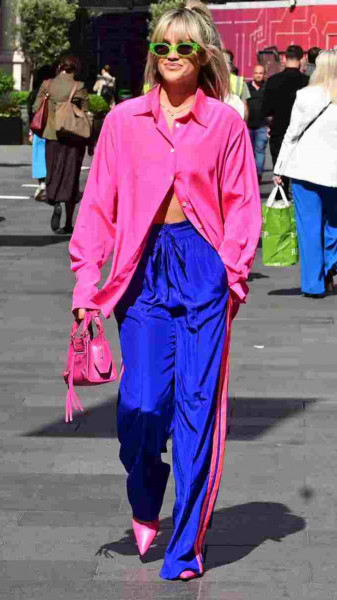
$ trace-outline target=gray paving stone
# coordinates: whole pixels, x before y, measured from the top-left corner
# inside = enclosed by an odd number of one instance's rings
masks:
[[[130,527],[131,519],[131,514],[124,514],[119,511],[111,510],[110,511],[98,510],[94,506],[95,512],[81,512],[65,510],[66,511],[34,510],[30,510],[22,513],[19,526],[39,526],[62,527],[72,526],[83,527],[107,527],[108,529],[118,527],[123,527],[126,529]],[[168,527],[172,527],[171,521]]]
[[[98,600],[134,600],[134,598],[139,598],[139,600],[167,600],[176,598],[179,600],[198,600],[201,598],[200,593],[201,585],[200,581],[187,583],[158,581],[156,584],[135,578],[134,582],[122,582],[124,581],[113,582],[95,581],[91,583],[82,581],[75,583],[69,581],[62,583],[55,583],[52,587],[50,582],[46,582],[17,585],[10,590],[5,590],[4,600],[84,600]],[[237,598],[223,595],[219,595],[220,600],[237,600]],[[204,597],[213,600],[216,596],[205,595]],[[203,587],[202,589],[207,593],[207,587]]]
[[[79,561],[81,560],[68,561],[28,560],[0,560],[0,578],[1,580],[0,589],[4,594],[6,587],[10,589],[19,584],[26,584],[42,581],[48,581],[51,587],[57,582],[86,580],[91,582],[95,573],[97,566],[97,561]]]
[[[2,537],[3,544],[0,550],[0,560],[15,560],[19,561],[24,560],[41,560],[42,556],[44,560],[55,561],[61,560],[80,561],[93,561],[98,550],[103,544],[108,542],[109,538],[109,533],[106,527],[99,527],[85,528],[72,526],[64,528],[40,527],[21,527],[11,528],[10,532],[5,530]]]

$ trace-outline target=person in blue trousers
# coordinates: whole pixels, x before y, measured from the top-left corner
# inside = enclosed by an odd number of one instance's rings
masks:
[[[335,293],[334,276],[337,272],[337,95],[337,50],[321,51],[316,61],[316,69],[312,76],[308,87],[297,92],[297,97],[292,111],[290,124],[287,130],[274,170],[274,184],[282,184],[282,175],[290,177],[292,182],[301,265],[301,289],[306,297],[321,298],[327,293]]]
[[[140,555],[144,556],[156,538],[170,466],[163,458],[168,440],[172,438],[173,468],[176,486],[176,499],[173,510],[173,529],[160,574],[165,579],[187,580],[204,575],[203,543],[215,504],[222,474],[226,434],[226,408],[229,371],[229,350],[231,322],[248,292],[246,281],[255,255],[261,228],[261,205],[254,159],[247,128],[241,117],[224,102],[229,90],[229,78],[219,36],[207,6],[194,0],[188,6],[166,12],[158,21],[150,44],[144,80],[149,86],[149,93],[120,104],[107,116],[98,143],[70,246],[72,265],[77,277],[73,304],[74,318],[83,319],[87,310],[100,309],[106,317],[114,311],[118,323],[123,365],[118,400],[117,421],[121,460],[127,472],[127,494],[132,510],[132,525]],[[113,250],[112,270],[104,287],[97,291],[101,268]]]

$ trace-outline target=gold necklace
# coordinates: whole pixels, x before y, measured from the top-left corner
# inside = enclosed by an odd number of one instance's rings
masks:
[[[174,118],[176,114],[177,114],[187,109],[192,106],[193,103],[189,103],[191,104],[187,105],[180,109],[174,112],[173,113],[171,109],[162,104],[159,105],[170,114],[171,118]]]

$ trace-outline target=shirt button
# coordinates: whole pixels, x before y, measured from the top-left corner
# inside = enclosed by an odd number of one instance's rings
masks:
[[[198,228],[200,229],[204,228],[203,227],[201,223],[198,223]]]
[[[182,207],[186,207],[187,205],[186,201],[185,203],[184,201],[182,204]]]
[[[171,153],[174,153],[175,151],[175,149],[173,148],[171,148]]]
[[[181,127],[180,126],[179,122],[178,124],[177,122],[175,126],[177,127],[175,128],[177,128]]]

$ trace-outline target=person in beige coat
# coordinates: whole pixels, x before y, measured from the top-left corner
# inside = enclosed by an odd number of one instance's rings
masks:
[[[51,223],[52,230],[59,234],[71,234],[73,230],[72,222],[75,206],[79,199],[79,179],[86,146],[84,142],[75,142],[71,140],[58,140],[55,126],[55,114],[57,103],[67,101],[75,84],[75,77],[79,70],[80,66],[79,60],[75,57],[69,55],[61,57],[58,75],[48,83],[45,81],[40,88],[33,109],[34,113],[38,110],[45,93],[49,92],[48,107],[48,119],[42,136],[46,141],[46,161],[47,167],[46,190],[46,201],[54,207]],[[83,81],[77,81],[77,88],[72,101],[85,111],[88,111],[88,94]],[[60,228],[60,224],[62,212],[62,203],[65,203],[66,215],[65,227]]]

